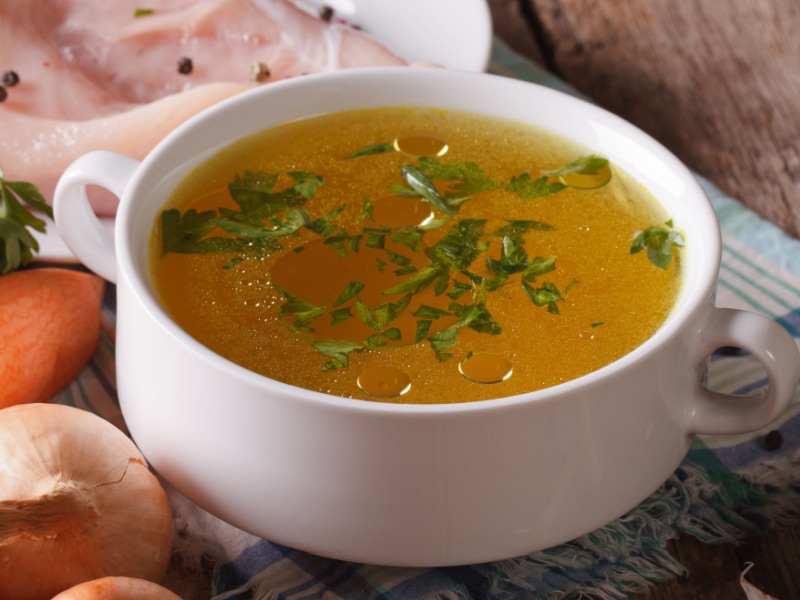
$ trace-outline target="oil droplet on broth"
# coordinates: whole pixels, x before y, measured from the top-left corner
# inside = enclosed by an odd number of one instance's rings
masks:
[[[382,225],[393,228],[402,227],[422,226],[435,217],[430,204],[417,198],[406,198],[398,196],[388,196],[373,201],[373,219]]]
[[[611,180],[612,174],[610,167],[607,165],[599,169],[594,173],[581,173],[577,172],[560,175],[559,179],[563,184],[572,188],[586,190],[596,189],[604,186]]]
[[[441,138],[435,135],[424,133],[413,133],[399,136],[394,140],[393,145],[396,150],[411,156],[420,157],[443,156],[449,149],[447,142]]]
[[[506,380],[511,376],[513,368],[511,362],[504,357],[493,353],[485,352],[478,352],[469,356],[459,364],[459,371],[463,376],[472,381],[478,383],[498,383]]]
[[[367,394],[374,397],[387,398],[398,397],[408,392],[411,387],[411,382],[409,376],[403,371],[394,367],[379,366],[366,369],[361,373],[357,379],[357,384],[360,389]]]

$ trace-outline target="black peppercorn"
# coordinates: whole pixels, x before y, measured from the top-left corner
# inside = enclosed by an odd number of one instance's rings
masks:
[[[324,21],[331,21],[334,15],[334,11],[332,7],[326,5],[326,6],[321,7],[319,14],[321,19]]]
[[[187,57],[182,57],[178,62],[178,72],[181,74],[187,75],[191,73],[193,69],[193,64],[191,59]]]
[[[0,87],[0,102],[2,102],[6,100],[8,94],[6,88],[1,86]]]
[[[762,442],[762,446],[765,450],[770,451],[775,451],[781,448],[784,440],[781,431],[777,430],[772,430],[764,436]]]
[[[18,84],[20,80],[18,75],[14,70],[10,70],[3,73],[2,78],[2,84],[8,87],[12,87]]]

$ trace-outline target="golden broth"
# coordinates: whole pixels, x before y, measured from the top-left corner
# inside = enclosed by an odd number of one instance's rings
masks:
[[[407,403],[460,402],[514,395],[565,382],[609,364],[647,340],[665,320],[680,293],[680,238],[660,205],[636,182],[581,147],[546,132],[509,121],[439,110],[387,108],[325,115],[277,127],[238,142],[199,167],[176,189],[152,238],[151,275],[160,300],[177,323],[204,345],[246,368],[296,386],[347,397]],[[649,231],[651,250],[631,252],[633,242]],[[658,264],[658,249],[675,250],[671,261]]]

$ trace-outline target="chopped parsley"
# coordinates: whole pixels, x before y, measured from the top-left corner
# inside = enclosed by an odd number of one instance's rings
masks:
[[[529,219],[512,219],[490,229],[484,219],[458,218],[461,208],[486,191],[509,194],[524,201],[556,195],[569,187],[567,175],[593,175],[609,167],[606,159],[589,155],[537,176],[526,170],[504,182],[488,175],[474,162],[424,158],[401,164],[388,190],[397,195],[421,200],[431,205],[434,216],[418,226],[388,227],[375,222],[373,202],[365,196],[357,219],[342,223],[343,204],[325,214],[315,214],[311,201],[326,188],[323,175],[298,170],[284,174],[248,171],[236,176],[227,189],[236,207],[205,211],[168,209],[162,213],[162,252],[231,254],[224,268],[233,268],[248,257],[282,251],[287,240],[303,233],[316,237],[342,257],[368,250],[377,256],[372,263],[376,272],[397,278],[381,292],[384,299],[371,306],[364,298],[365,283],[355,279],[343,284],[330,307],[310,302],[272,283],[283,297],[279,313],[285,325],[327,358],[323,372],[348,366],[351,353],[401,345],[427,343],[439,361],[450,360],[461,331],[467,328],[484,335],[500,335],[502,328],[489,311],[492,293],[509,285],[520,285],[531,304],[553,315],[561,314],[559,306],[578,282],[574,279],[562,288],[555,282],[565,274],[557,272],[557,256],[528,256],[532,238],[556,229],[551,223]],[[682,245],[683,239],[670,227],[651,227],[635,236],[631,254],[645,250],[656,266],[668,268],[673,246]],[[314,338],[315,323],[327,322],[332,327],[357,319],[369,333],[359,340]],[[362,147],[344,158],[350,160],[396,152],[394,145],[381,143]],[[411,303],[424,289],[443,301],[439,305]],[[404,315],[411,319],[412,331],[402,331],[397,320]],[[425,241],[431,231],[437,231],[436,241]]]

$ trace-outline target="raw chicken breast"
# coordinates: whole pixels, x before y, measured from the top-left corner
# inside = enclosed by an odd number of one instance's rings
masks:
[[[297,75],[359,66],[400,65],[403,61],[373,40],[349,28],[311,16],[286,0],[161,0],[148,3],[141,0],[44,0],[40,1],[0,0],[0,72],[14,70],[21,81],[8,90],[7,99],[0,106],[0,162],[7,178],[34,182],[48,199],[61,172],[78,156],[93,149],[116,150],[140,160],[168,132],[198,111],[257,84],[251,80],[250,66],[262,62],[271,73],[264,83]],[[116,202],[95,200],[99,214],[112,214]],[[192,71],[183,75],[177,68],[182,57],[191,59]],[[137,18],[136,10],[147,6],[154,12]]]

